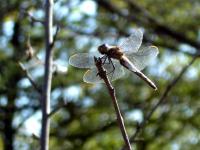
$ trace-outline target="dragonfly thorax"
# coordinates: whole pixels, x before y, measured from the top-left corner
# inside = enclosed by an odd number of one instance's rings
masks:
[[[124,54],[123,53],[119,47],[115,46],[113,46],[113,47],[109,49],[106,55],[111,58],[120,60]]]
[[[98,51],[103,55],[107,55],[108,57],[116,59],[120,59],[121,58],[123,54],[120,48],[116,46],[111,46],[107,44],[103,44],[98,47]]]

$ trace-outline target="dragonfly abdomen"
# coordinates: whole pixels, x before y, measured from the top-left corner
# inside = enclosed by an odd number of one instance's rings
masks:
[[[135,71],[137,72],[133,72],[140,77],[145,81],[147,82],[149,86],[150,86],[155,90],[157,90],[157,88],[155,84],[145,75],[141,72],[139,71]]]
[[[148,83],[149,87],[150,86],[155,90],[157,90],[157,88],[155,84],[145,75],[133,65],[127,57],[123,56],[122,58],[121,56],[120,63],[122,65],[129,70],[133,72],[141,78]]]

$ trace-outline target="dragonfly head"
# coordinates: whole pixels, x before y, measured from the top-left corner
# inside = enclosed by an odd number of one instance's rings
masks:
[[[98,51],[102,54],[106,54],[107,53],[109,49],[109,45],[105,44],[103,44],[98,47]]]

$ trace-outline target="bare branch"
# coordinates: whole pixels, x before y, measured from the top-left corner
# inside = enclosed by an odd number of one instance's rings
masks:
[[[143,41],[149,43],[153,43],[151,44],[158,46],[156,47],[161,47],[168,48],[167,50],[169,51],[181,53],[186,54],[186,55],[194,57],[195,56],[199,56],[200,58],[200,53],[199,51],[195,53],[193,53],[186,51],[182,51],[178,49],[178,45],[177,47],[176,45],[166,41],[167,40],[161,41],[155,41],[151,39],[148,35],[143,35]],[[67,28],[69,29],[76,34],[81,35],[83,35],[95,37],[99,37],[101,35],[107,37],[113,37],[124,36],[128,36],[128,32],[127,34],[126,32],[121,30],[118,28],[118,36],[117,34],[109,33],[101,33],[98,31],[97,30],[93,32],[87,33],[89,32],[81,31],[80,29],[76,29],[72,27],[68,26]]]
[[[111,97],[112,99],[112,100],[115,110],[117,117],[117,121],[121,131],[124,141],[126,145],[126,148],[128,148],[128,150],[132,150],[131,145],[129,141],[129,140],[125,127],[122,115],[121,114],[117,100],[115,92],[115,90],[111,84],[111,83],[108,78],[106,72],[107,71],[103,68],[101,59],[100,58],[98,59],[94,57],[94,59],[96,66],[98,70],[98,74],[104,81]]]
[[[194,40],[187,37],[186,35],[175,30],[165,24],[160,22],[150,15],[146,9],[140,6],[134,2],[130,0],[126,0],[129,5],[132,9],[132,10],[137,9],[136,13],[137,12],[139,11],[143,12],[144,16],[143,14],[144,17],[137,17],[137,15],[134,15],[134,13],[129,14],[124,12],[110,2],[105,0],[96,0],[96,1],[99,5],[107,10],[112,13],[115,13],[131,22],[135,22],[142,26],[148,25],[149,26],[157,33],[159,34],[163,34],[163,33],[171,37],[175,40],[177,40],[180,42],[186,43],[198,49],[200,48],[200,43]],[[144,19],[145,17],[146,19],[146,20]]]
[[[33,110],[35,111],[31,114],[25,117],[20,123],[15,130],[19,130],[24,124],[24,123],[34,115],[35,115],[35,114],[39,108],[35,110]]]
[[[167,97],[169,93],[181,78],[183,75],[188,69],[195,61],[198,57],[199,56],[195,56],[190,62],[190,63],[186,65],[186,66],[182,68],[181,72],[179,73],[177,77],[176,77],[169,83],[164,92],[159,100],[152,108],[146,116],[143,121],[143,122],[138,125],[134,134],[132,136],[131,135],[130,142],[133,143],[140,132],[140,131],[144,129],[145,126],[148,122],[153,114],[157,109],[165,100]],[[125,147],[123,147],[122,150],[125,150]]]
[[[36,18],[29,12],[24,11],[26,12],[23,13],[28,16],[30,18],[31,22],[37,22],[42,24],[43,25],[44,25],[44,21]]]
[[[56,113],[62,108],[66,107],[67,105],[67,103],[61,102],[63,103],[59,103],[57,107],[56,107],[49,113],[48,117],[51,117]]]
[[[48,150],[49,148],[49,137],[50,123],[50,119],[48,116],[50,112],[50,97],[52,80],[52,76],[53,56],[53,50],[51,44],[52,46],[53,40],[53,10],[54,0],[45,0],[45,44],[46,50],[45,55],[45,59],[44,78],[42,98],[42,125],[40,141],[41,146],[41,150]]]
[[[28,71],[28,70],[25,69],[24,65],[20,62],[18,62],[19,66],[21,67],[22,71],[25,71],[23,72],[27,75],[26,76],[32,85],[39,94],[43,93],[42,92],[41,88],[39,88],[39,87],[32,78]]]

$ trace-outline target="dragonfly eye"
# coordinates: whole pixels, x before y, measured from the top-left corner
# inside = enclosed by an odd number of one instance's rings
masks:
[[[106,54],[108,50],[108,45],[107,44],[103,44],[98,47],[98,51],[102,54]]]

